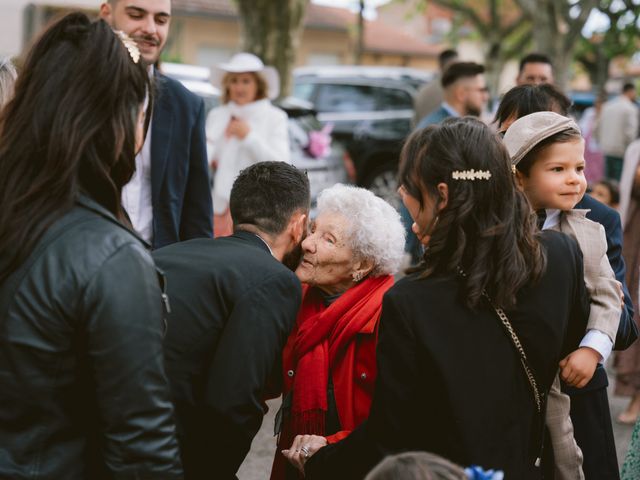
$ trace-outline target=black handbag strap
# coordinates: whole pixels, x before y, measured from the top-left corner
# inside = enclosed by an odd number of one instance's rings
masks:
[[[519,356],[521,364],[532,390],[537,411],[541,414],[543,407],[543,394],[540,393],[537,383],[528,362],[527,357],[521,342],[503,309],[493,304],[493,303],[486,293],[483,292],[483,294],[495,311],[501,322],[506,332]]]
[[[541,466],[542,453],[544,446],[544,432],[546,409],[545,394],[540,392],[537,382],[530,366],[522,344],[515,330],[503,309],[495,305],[487,293],[483,290],[482,295],[492,307],[498,317],[518,356],[523,370],[532,390],[533,395],[539,420],[537,436],[539,441],[535,443],[539,444],[537,452],[535,454],[535,467]],[[466,278],[465,272],[458,267],[459,274]]]
[[[487,293],[483,290],[482,294],[494,310],[500,320],[502,325],[518,355],[525,375],[531,387],[536,407],[538,413],[542,413],[544,402],[544,395],[540,393],[537,382],[530,366],[524,349],[516,332],[503,309],[495,305]],[[460,275],[466,277],[465,273],[461,268],[457,268]]]

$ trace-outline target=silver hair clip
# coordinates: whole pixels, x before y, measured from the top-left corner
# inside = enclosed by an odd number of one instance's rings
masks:
[[[452,176],[454,180],[461,180],[466,181],[468,180],[473,181],[477,179],[482,180],[489,180],[492,175],[490,171],[486,170],[479,170],[469,169],[471,170],[455,171],[452,172]]]
[[[124,32],[120,30],[114,30],[114,33],[118,36],[129,53],[130,57],[135,64],[138,64],[141,54],[138,46],[133,39]]]

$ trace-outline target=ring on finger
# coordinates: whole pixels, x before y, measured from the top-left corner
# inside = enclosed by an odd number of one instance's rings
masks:
[[[304,445],[306,446],[302,446],[300,450],[304,455],[305,458],[309,458],[310,454],[310,452],[308,446]]]

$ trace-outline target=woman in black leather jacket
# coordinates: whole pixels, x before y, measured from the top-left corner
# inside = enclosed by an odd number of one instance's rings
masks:
[[[0,115],[0,478],[22,479],[181,478],[182,474],[161,347],[164,325],[159,278],[143,241],[122,224],[129,224],[120,202],[122,186],[130,180],[135,168],[135,155],[143,143],[144,106],[149,90],[149,79],[134,42],[102,21],[90,22],[84,14],[70,14],[47,30],[30,51],[15,89],[15,97]]]

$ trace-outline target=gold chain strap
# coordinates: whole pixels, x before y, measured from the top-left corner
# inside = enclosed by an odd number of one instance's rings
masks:
[[[542,403],[536,381],[529,367],[526,355],[520,341],[502,308],[495,306],[491,301],[487,294],[483,292],[484,295],[495,310],[503,325],[509,334],[514,345],[520,356],[520,360],[526,375],[533,391],[535,401],[538,413],[542,412]]]
[[[481,293],[484,296],[495,311],[510,337],[513,344],[518,352],[522,366],[532,389],[538,413],[542,413],[542,399],[535,378],[528,365],[526,354],[518,337],[503,309],[495,305],[485,290]],[[466,277],[465,272],[458,266],[458,272],[464,277]]]

